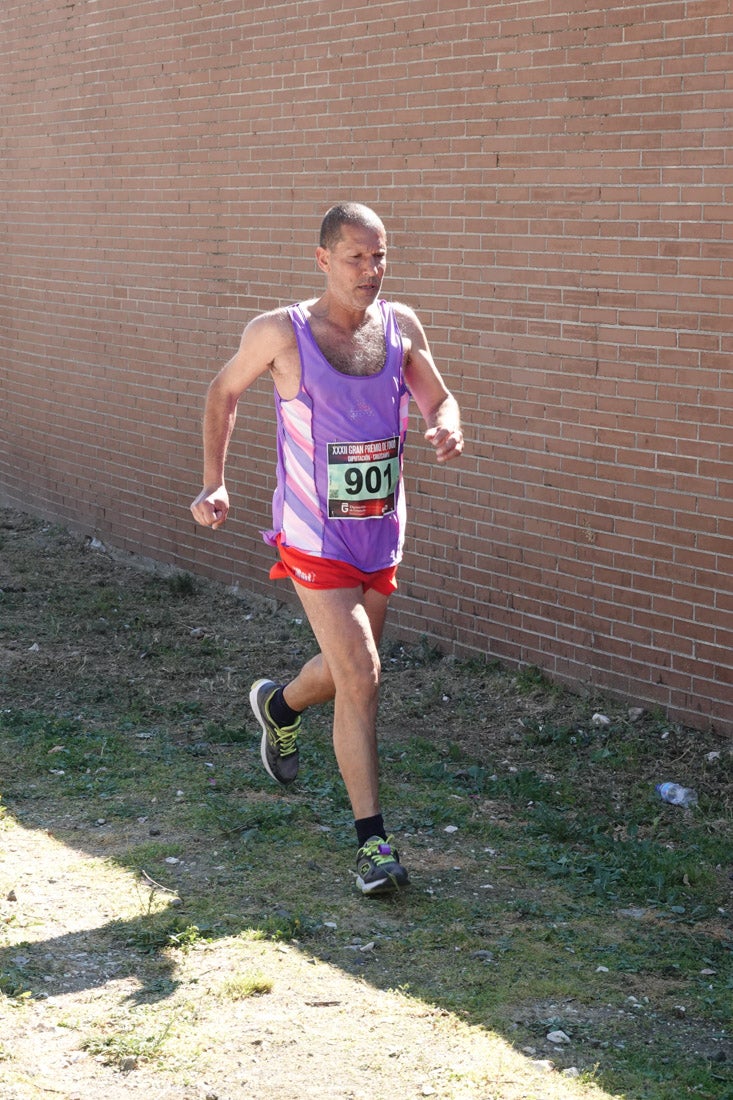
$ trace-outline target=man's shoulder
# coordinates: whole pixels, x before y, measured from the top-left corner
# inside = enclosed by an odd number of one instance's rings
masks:
[[[417,318],[415,310],[404,302],[391,300],[387,300],[386,304],[393,309],[394,312],[398,319],[404,319],[413,320]]]
[[[258,314],[247,324],[245,332],[250,339],[259,339],[283,341],[288,341],[294,337],[293,329],[288,306],[281,306]]]
[[[258,328],[285,331],[289,333],[293,333],[292,310],[298,310],[308,321],[311,311],[311,307],[318,301],[317,297],[307,300],[277,307],[258,314],[249,324]]]
[[[280,306],[260,313],[253,318],[248,324],[258,326],[258,327],[279,326],[290,323],[289,316],[289,306]]]
[[[414,309],[403,302],[395,301],[391,301],[387,303],[392,309],[397,321],[405,336],[408,336],[422,328],[419,319]]]

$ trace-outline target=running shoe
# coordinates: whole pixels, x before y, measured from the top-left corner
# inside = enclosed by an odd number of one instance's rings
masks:
[[[251,708],[263,731],[261,742],[261,760],[268,774],[276,781],[284,785],[292,783],[297,777],[299,762],[297,738],[301,723],[300,716],[292,726],[278,727],[270,716],[269,704],[278,687],[276,683],[267,679],[260,679],[253,684],[249,696]]]
[[[357,885],[363,894],[371,896],[392,893],[408,883],[408,872],[399,862],[399,854],[395,848],[392,837],[385,838],[373,836],[358,850],[356,863],[357,871]]]

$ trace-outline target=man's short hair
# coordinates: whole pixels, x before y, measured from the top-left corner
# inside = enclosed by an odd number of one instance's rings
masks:
[[[383,223],[376,213],[368,207],[358,202],[343,202],[332,206],[325,215],[321,224],[319,244],[324,249],[331,249],[337,244],[341,237],[341,230],[344,225],[353,225],[365,228],[383,229]]]

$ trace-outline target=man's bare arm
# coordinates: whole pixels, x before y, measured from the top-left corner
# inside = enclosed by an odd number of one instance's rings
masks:
[[[191,505],[191,512],[198,523],[217,529],[225,522],[229,511],[229,499],[225,484],[225,463],[236,420],[238,402],[244,392],[265,372],[272,369],[274,361],[285,347],[292,329],[283,317],[283,310],[256,317],[244,330],[238,350],[213,379],[208,389],[203,422],[204,470],[203,488]]]
[[[405,380],[419,408],[427,426],[424,438],[434,447],[437,461],[441,463],[457,457],[463,452],[464,440],[458,403],[448,389],[435,363],[423,328],[417,316],[407,306],[397,307],[400,327],[409,344],[405,372]]]

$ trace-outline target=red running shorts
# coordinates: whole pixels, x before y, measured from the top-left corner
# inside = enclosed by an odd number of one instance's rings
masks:
[[[278,538],[278,548],[281,560],[273,565],[269,574],[271,579],[291,578],[295,582],[308,588],[317,589],[351,588],[361,586],[365,592],[373,589],[387,597],[397,589],[397,565],[370,572],[364,571],[347,563],[332,559],[316,557],[302,552],[295,548],[283,545]]]

